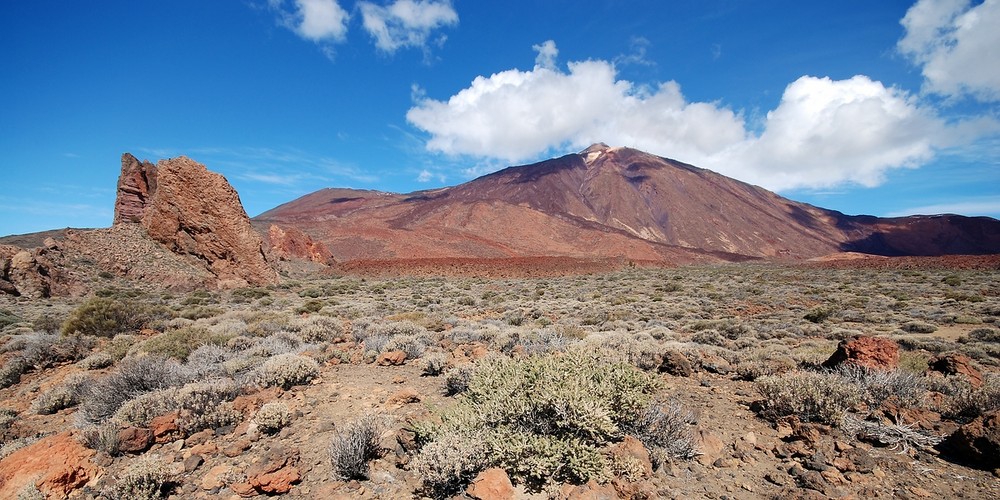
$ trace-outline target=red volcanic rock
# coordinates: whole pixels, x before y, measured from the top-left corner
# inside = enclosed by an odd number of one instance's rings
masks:
[[[974,420],[958,429],[942,443],[943,447],[961,459],[976,467],[986,469],[993,469],[1000,468],[1000,411],[995,410],[978,417]]]
[[[0,245],[0,291],[17,296],[24,296],[32,298],[45,298],[51,295],[52,279],[50,271],[51,265],[44,256],[45,249],[36,249],[32,251],[24,250],[18,247],[4,245]]]
[[[271,450],[258,462],[250,466],[246,471],[247,479],[246,483],[257,492],[271,495],[288,493],[291,489],[293,484],[297,484],[302,478],[296,465],[299,459],[299,454],[297,450],[277,447]]]
[[[608,453],[612,459],[625,460],[631,460],[638,464],[642,469],[642,477],[647,478],[651,476],[653,471],[652,465],[648,451],[640,440],[632,436],[626,435],[623,441],[611,447]]]
[[[280,259],[299,258],[322,264],[330,264],[334,262],[332,254],[324,244],[314,241],[311,237],[295,227],[281,227],[272,223],[268,230],[267,238],[270,244],[272,253]]]
[[[69,493],[85,484],[98,474],[98,467],[90,460],[96,453],[84,447],[67,432],[44,438],[7,456],[0,461],[0,498],[17,498],[19,493],[27,484],[32,483],[48,498],[67,498]]]
[[[231,286],[271,284],[277,282],[277,273],[268,263],[264,254],[262,240],[252,227],[236,192],[222,175],[206,170],[205,166],[184,157],[161,160],[155,166],[148,162],[140,162],[127,152],[122,157],[122,166],[114,219],[116,224],[140,223],[151,238],[165,246],[174,253],[190,256],[201,262],[217,279],[220,285]]]
[[[119,431],[118,436],[120,450],[127,453],[141,453],[148,449],[152,444],[154,439],[154,433],[151,429],[130,426]]]
[[[179,411],[176,411],[155,417],[150,422],[150,427],[152,431],[155,443],[167,443],[181,438],[181,432],[177,422],[179,415]]]
[[[378,356],[376,360],[376,364],[382,366],[396,366],[403,365],[407,357],[406,353],[400,350],[396,350],[383,353]]]
[[[859,337],[851,340],[842,340],[839,344],[837,350],[828,360],[823,363],[824,367],[832,368],[844,363],[848,363],[871,368],[889,370],[895,369],[898,365],[899,359],[899,346],[889,338],[874,337]]]
[[[981,372],[972,366],[972,361],[968,356],[955,353],[948,353],[936,356],[929,361],[929,370],[938,372],[947,375],[962,375],[968,378],[973,387],[978,387],[982,385],[983,381],[983,376]]]
[[[514,489],[509,477],[503,469],[497,468],[490,468],[478,474],[473,480],[466,490],[467,494],[474,499],[481,500],[510,500],[515,498]]]

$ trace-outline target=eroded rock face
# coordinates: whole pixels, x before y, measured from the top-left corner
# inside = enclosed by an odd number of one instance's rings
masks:
[[[971,422],[963,426],[949,437],[941,446],[950,451],[956,456],[979,468],[988,469],[1000,468],[1000,411],[994,410],[978,417]]]
[[[331,252],[324,244],[313,240],[310,236],[298,229],[290,226],[283,227],[273,224],[268,228],[268,236],[273,254],[282,259],[300,258],[321,264],[333,264],[334,260]]]
[[[898,366],[899,358],[899,346],[891,339],[878,337],[860,337],[850,340],[842,340],[839,344],[837,350],[822,366],[831,368],[847,363],[874,369],[891,370]]]
[[[115,224],[139,223],[152,238],[173,252],[197,259],[217,278],[219,285],[224,287],[271,284],[277,282],[277,274],[265,257],[261,238],[253,229],[236,192],[223,176],[207,170],[205,166],[185,157],[161,160],[155,165],[148,162],[140,162],[133,156],[127,153],[122,156],[122,171],[118,185],[118,194],[115,207]]]
[[[983,376],[981,372],[973,366],[971,358],[962,354],[952,353],[947,353],[936,356],[929,361],[929,370],[952,376],[957,375],[965,375],[974,388],[982,385],[983,381]]]
[[[82,486],[98,474],[99,469],[91,460],[95,452],[86,448],[67,432],[44,438],[11,454],[0,461],[0,498],[17,498],[19,491],[31,482],[48,498],[67,498],[70,492]]]
[[[7,245],[0,245],[0,292],[6,293],[17,296],[24,296],[32,298],[45,298],[51,296],[51,283],[49,268],[51,267],[44,256],[45,249],[38,249],[30,251]]]

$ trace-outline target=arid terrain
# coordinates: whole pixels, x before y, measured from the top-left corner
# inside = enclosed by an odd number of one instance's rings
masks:
[[[924,264],[922,269],[878,269],[805,265],[739,264],[627,270],[563,277],[519,278],[341,276],[214,292],[170,293],[117,278],[104,278],[94,298],[34,300],[8,297],[2,301],[3,353],[1,497],[103,498],[215,498],[283,493],[292,498],[390,498],[449,497],[514,498],[992,498],[1000,488],[997,410],[1000,405],[1000,277],[995,262],[967,270]],[[661,411],[661,426],[643,426],[618,403],[605,405],[597,389],[582,393],[533,386],[539,381],[521,380],[516,388],[495,379],[497,365],[568,362],[597,385],[610,373],[628,372],[622,392],[639,383],[636,405]],[[531,439],[510,450],[473,428],[460,409],[514,418],[501,425],[517,436],[539,431],[512,415],[526,396],[503,390],[533,393],[550,433],[580,449],[532,448]],[[823,367],[844,339],[879,338],[850,359],[874,368]],[[339,439],[364,431],[374,431],[370,449],[345,446]],[[360,452],[361,463],[345,466],[333,457]],[[592,454],[593,463],[573,461],[574,453]]]
[[[407,195],[321,190],[250,220],[226,179],[185,157],[150,163],[123,154],[113,227],[0,237],[0,498],[247,498],[271,494],[297,498],[557,498],[561,499],[742,498],[996,498],[1000,479],[1000,222],[987,218],[926,216],[891,219],[849,216],[795,202],[698,168],[632,150],[597,145],[576,155],[502,171],[453,188]]]

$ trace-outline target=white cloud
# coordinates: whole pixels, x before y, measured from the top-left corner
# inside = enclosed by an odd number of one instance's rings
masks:
[[[1000,215],[1000,198],[994,197],[985,197],[983,198],[976,198],[948,203],[935,204],[920,206],[898,210],[885,215],[888,217],[899,217],[917,214],[962,214],[972,216],[978,215],[995,217]]]
[[[431,181],[433,178],[433,174],[429,170],[423,169],[419,174],[417,178],[417,182],[425,183]]]
[[[553,40],[547,40],[541,44],[531,46],[537,53],[535,64],[536,68],[542,68],[555,69],[556,65],[556,60],[558,56],[558,48]]]
[[[907,33],[898,43],[898,49],[922,68],[926,91],[953,97],[966,94],[983,101],[1000,101],[1000,41],[1000,0],[987,0],[973,7],[969,0],[920,0],[908,10],[901,22]]]
[[[409,47],[426,49],[432,31],[439,28],[457,24],[459,20],[456,12],[448,1],[418,0],[397,0],[390,5],[383,7],[370,2],[359,2],[364,28],[374,39],[377,47],[384,52],[392,53],[401,48]],[[436,39],[439,44],[445,40],[443,35]]]
[[[540,57],[532,71],[509,70],[477,79],[444,102],[419,95],[406,117],[410,123],[430,134],[427,149],[451,155],[470,155],[514,162],[535,159],[544,154],[584,148],[594,142],[633,147],[708,168],[730,176],[776,190],[804,187],[828,187],[851,182],[871,187],[882,182],[888,169],[918,166],[932,158],[936,149],[956,145],[957,128],[945,124],[932,110],[920,106],[909,94],[862,76],[840,81],[805,76],[788,85],[778,106],[767,114],[761,134],[750,133],[741,114],[715,102],[688,102],[675,81],[648,87],[617,79],[614,64],[599,60],[568,63],[568,71],[557,70],[543,54],[555,54],[555,46],[536,45]],[[963,131],[971,142],[992,122],[965,124]]]
[[[286,0],[268,0],[269,6],[278,13],[281,24],[303,38],[319,44],[329,58],[333,55],[331,44],[345,41],[348,28],[349,14],[340,6],[336,0],[294,0],[292,9],[286,8]]]

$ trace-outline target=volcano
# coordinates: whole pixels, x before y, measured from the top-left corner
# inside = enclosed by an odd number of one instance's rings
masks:
[[[339,262],[358,260],[491,259],[558,257],[589,259],[608,258],[679,264],[760,259],[803,260],[844,252],[855,252],[886,256],[982,255],[1000,253],[1000,221],[991,218],[941,215],[888,218],[853,216],[790,200],[769,191],[707,170],[633,149],[596,144],[583,151],[529,165],[511,167],[453,187],[401,194],[349,189],[322,189],[258,215],[252,222],[262,232],[273,225],[303,233]]]

